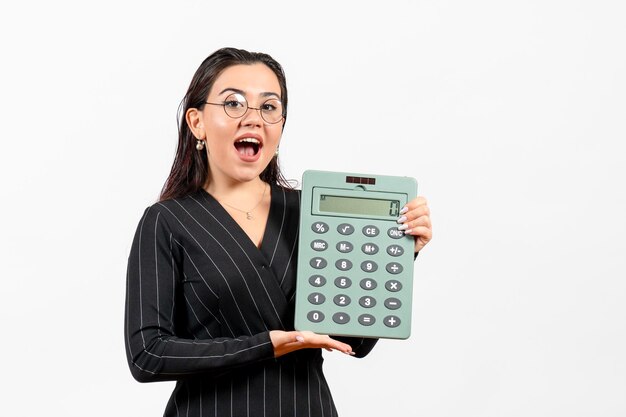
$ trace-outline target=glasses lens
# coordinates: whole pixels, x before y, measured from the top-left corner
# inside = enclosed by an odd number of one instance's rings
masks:
[[[283,115],[283,108],[282,104],[279,100],[275,99],[272,99],[265,101],[261,107],[261,114],[264,120],[268,123],[273,124],[278,122],[282,119]]]
[[[224,109],[227,115],[233,118],[239,118],[243,116],[246,112],[248,107],[246,99],[241,94],[235,93],[226,97],[224,101]]]

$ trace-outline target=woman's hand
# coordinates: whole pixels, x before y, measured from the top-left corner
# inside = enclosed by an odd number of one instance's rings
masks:
[[[419,252],[432,238],[432,227],[430,217],[430,211],[428,207],[426,199],[423,197],[419,196],[409,202],[400,212],[401,216],[398,220],[401,225],[399,229],[404,230],[404,234],[414,236],[415,240],[415,253]]]
[[[337,350],[347,354],[353,355],[351,346],[333,339],[326,335],[321,335],[308,331],[292,331],[286,332],[284,331],[274,330],[270,332],[270,336],[274,349],[274,353],[276,358],[299,349],[310,348],[323,348],[329,351]]]

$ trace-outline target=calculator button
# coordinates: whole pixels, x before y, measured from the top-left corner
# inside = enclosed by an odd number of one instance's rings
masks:
[[[312,304],[319,305],[324,303],[326,299],[324,295],[320,293],[311,293],[308,297],[308,301]]]
[[[365,261],[361,263],[361,269],[365,272],[374,272],[376,271],[378,267],[376,263],[372,261]]]
[[[392,256],[397,257],[403,255],[404,251],[404,249],[399,245],[394,245],[396,244],[388,246],[387,249],[387,253]]]
[[[339,306],[345,306],[350,305],[351,301],[350,297],[344,294],[337,294],[333,299],[334,303]]]
[[[404,237],[404,232],[396,227],[391,227],[393,228],[388,229],[387,233],[389,237],[393,238],[394,239],[399,239],[403,237]]]
[[[388,291],[393,292],[397,292],[401,290],[402,289],[402,285],[399,281],[395,280],[390,280],[385,283],[385,287]]]
[[[386,326],[392,328],[398,327],[401,323],[400,319],[396,316],[386,316],[383,321]]]
[[[350,320],[350,316],[346,313],[335,313],[332,318],[335,323],[340,324],[345,324],[349,322]]]
[[[350,260],[344,259],[340,259],[335,262],[335,264],[336,268],[342,271],[346,271],[351,269],[352,267],[352,263]]]
[[[312,224],[311,229],[316,233],[321,234],[326,233],[329,229],[329,225],[323,222],[316,222]]]
[[[359,303],[362,307],[366,308],[370,308],[375,306],[376,304],[376,299],[372,297],[366,296],[359,298]]]
[[[386,299],[384,303],[385,307],[391,310],[396,310],[400,308],[402,304],[400,300],[394,297]]]
[[[379,234],[379,230],[376,226],[370,225],[366,225],[368,226],[363,227],[362,232],[365,236],[372,237],[374,237],[378,235]]]
[[[326,283],[326,278],[320,275],[313,275],[309,278],[309,282],[312,286],[317,287],[321,287],[325,285]]]
[[[337,230],[340,234],[345,235],[351,235],[354,231],[355,230],[353,226],[349,224],[345,223],[341,223],[337,228]]]
[[[377,282],[371,279],[364,279],[360,281],[360,287],[365,290],[372,290],[376,288],[377,286]]]
[[[334,282],[337,287],[340,288],[347,288],[351,286],[352,284],[351,280],[349,278],[345,277],[337,277]]]
[[[324,258],[316,257],[311,259],[310,264],[313,268],[318,269],[322,269],[326,267],[327,266],[327,262]]]
[[[312,322],[317,323],[318,323],[324,320],[325,316],[324,315],[321,311],[310,311],[307,315],[307,319]]]
[[[369,326],[375,323],[375,317],[369,314],[363,314],[359,316],[358,321],[361,325],[365,326]]]
[[[317,251],[323,251],[327,249],[327,242],[323,240],[319,239],[318,239],[311,242],[311,248]]]
[[[363,253],[370,255],[376,254],[379,250],[378,246],[372,243],[364,243],[361,248]]]
[[[350,242],[344,241],[340,241],[342,242],[337,243],[336,248],[339,252],[346,253],[348,253],[352,251],[353,250],[353,246]]]
[[[398,274],[402,272],[404,270],[403,269],[402,265],[396,262],[392,262],[388,264],[387,263],[386,270],[391,274]]]

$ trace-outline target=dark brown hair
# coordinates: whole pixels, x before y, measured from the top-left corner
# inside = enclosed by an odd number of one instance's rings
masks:
[[[236,65],[250,65],[258,63],[264,64],[272,70],[277,77],[281,90],[281,101],[283,105],[285,122],[287,114],[288,95],[285,74],[280,64],[270,56],[266,54],[233,48],[223,48],[216,51],[205,59],[194,74],[186,94],[180,104],[178,111],[178,144],[172,168],[161,192],[160,201],[184,196],[199,190],[207,182],[209,171],[207,156],[205,152],[197,152],[196,147],[196,139],[192,133],[185,119],[187,110],[191,108],[197,108],[201,110],[208,95],[217,78],[227,68]],[[279,168],[278,157],[274,156],[260,176],[262,180],[270,184],[277,184],[291,188]]]

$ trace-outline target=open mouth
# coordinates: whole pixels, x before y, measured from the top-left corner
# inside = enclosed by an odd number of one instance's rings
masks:
[[[240,155],[245,156],[253,156],[257,155],[261,147],[260,141],[254,138],[244,138],[235,142],[234,145]]]

